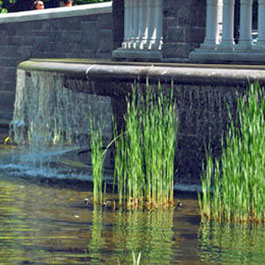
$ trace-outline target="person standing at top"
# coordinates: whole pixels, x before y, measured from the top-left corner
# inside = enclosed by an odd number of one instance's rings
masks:
[[[37,0],[38,1],[35,1],[33,5],[34,5],[34,9],[37,10],[43,10],[45,8],[44,3],[45,2],[41,1]]]
[[[69,7],[73,5],[73,1],[71,0],[66,0],[64,3],[65,8],[66,7]]]

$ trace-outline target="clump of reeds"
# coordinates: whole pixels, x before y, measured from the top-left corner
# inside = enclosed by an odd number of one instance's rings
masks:
[[[137,257],[134,252],[135,251],[132,251],[133,265],[140,265],[141,253],[140,251]],[[120,261],[118,259],[118,265],[120,265]]]
[[[165,205],[173,202],[173,188],[175,147],[177,132],[177,124],[176,105],[173,98],[173,86],[170,93],[165,93],[160,83],[154,89],[147,82],[145,91],[141,90],[134,84],[130,97],[127,98],[127,112],[124,117],[125,122],[125,126],[119,136],[117,133],[117,129],[115,134],[117,139],[115,142],[116,151],[115,162],[115,175],[120,203],[132,206],[144,202],[150,205]]]
[[[101,204],[103,199],[103,165],[104,161],[105,153],[103,149],[102,133],[103,127],[102,119],[97,120],[95,115],[91,112],[90,115],[89,123],[90,127],[90,135],[91,157],[92,170],[93,178],[93,192],[94,202],[97,203]]]
[[[210,154],[207,159],[207,164],[205,172],[202,176],[202,199],[199,193],[199,202],[202,219],[212,219],[219,222],[225,221],[228,222],[246,222],[253,221],[258,223],[265,222],[265,120],[265,97],[264,88],[255,83],[251,85],[247,94],[238,100],[238,111],[235,123],[231,120],[231,125],[223,142],[223,152],[220,160],[214,160]]]

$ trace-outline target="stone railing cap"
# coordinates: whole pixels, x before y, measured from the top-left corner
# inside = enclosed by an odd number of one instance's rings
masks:
[[[107,3],[89,4],[67,7],[49,8],[42,10],[33,10],[17,12],[12,13],[0,14],[0,24],[5,23],[23,22],[50,19],[57,18],[61,18],[77,16],[98,14],[111,13],[112,11],[112,2],[105,2]]]

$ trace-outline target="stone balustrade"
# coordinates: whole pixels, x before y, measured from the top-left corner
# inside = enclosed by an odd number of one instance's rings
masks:
[[[163,0],[124,0],[124,39],[121,47],[113,52],[113,58],[122,58],[143,60],[148,59],[161,60],[162,38],[162,28],[163,16],[162,12],[163,4]]]
[[[190,54],[191,61],[192,60],[203,62],[204,61],[220,61],[224,62],[228,61],[247,62],[260,62],[264,61],[265,49],[265,0],[258,0],[258,38],[254,43],[252,36],[252,18],[253,0],[240,0],[240,13],[239,36],[238,44],[234,42],[234,24],[235,4],[235,0],[207,0],[206,36],[203,44],[197,49]]]

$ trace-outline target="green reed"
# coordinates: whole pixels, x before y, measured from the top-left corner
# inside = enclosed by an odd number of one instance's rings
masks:
[[[120,203],[125,203],[125,200],[130,205],[136,205],[141,202],[146,202],[147,204],[162,205],[173,202],[173,190],[174,168],[175,147],[177,131],[177,123],[176,106],[173,97],[173,85],[170,93],[166,94],[163,90],[160,82],[156,87],[152,87],[147,83],[144,91],[135,85],[133,86],[131,95],[127,99],[127,112],[124,116],[125,126],[119,138],[116,142],[115,171],[115,177],[117,181],[118,191]]]
[[[265,119],[265,99],[264,88],[255,83],[251,85],[247,94],[238,100],[238,111],[235,123],[231,120],[230,127],[223,142],[223,152],[220,159],[214,161],[210,154],[207,159],[207,164],[205,172],[202,176],[202,198],[199,194],[199,203],[202,219],[212,219],[219,222],[225,221],[230,222],[246,222],[253,221],[258,223],[265,222]]]
[[[140,251],[137,257],[134,252],[135,251],[132,251],[133,265],[140,265],[141,253]],[[120,265],[119,259],[118,261],[118,265]]]
[[[95,114],[94,116],[91,112],[90,117],[90,135],[91,157],[92,170],[93,178],[93,192],[94,202],[97,203],[101,204],[102,203],[103,185],[103,165],[104,161],[105,153],[103,149],[102,134],[103,126],[102,119],[97,120]]]
[[[133,265],[140,265],[141,253],[140,251],[138,255],[137,256],[137,258],[134,252],[133,250],[132,254],[133,260]]]

